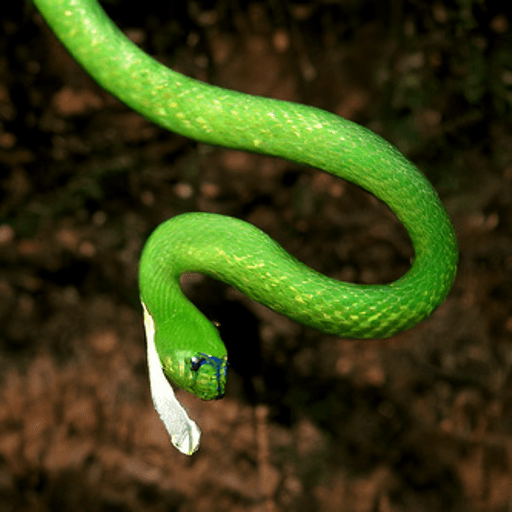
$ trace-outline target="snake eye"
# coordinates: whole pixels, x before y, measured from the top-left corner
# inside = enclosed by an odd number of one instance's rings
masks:
[[[205,359],[194,356],[193,356],[190,361],[190,366],[191,370],[195,372],[199,370],[202,365],[205,361]]]

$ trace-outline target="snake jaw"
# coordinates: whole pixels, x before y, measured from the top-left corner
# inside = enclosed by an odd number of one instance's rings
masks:
[[[163,371],[169,381],[180,389],[190,392],[202,400],[216,400],[224,397],[227,377],[227,368],[228,364],[227,355],[218,357],[202,352],[196,352],[192,354],[186,351],[176,351],[173,357],[165,356],[160,359]],[[159,346],[157,341],[156,346]]]
[[[206,386],[202,382],[196,381],[192,392],[201,398],[206,400],[213,399],[220,399],[224,397],[227,375],[228,361],[227,356],[217,357],[203,353],[199,353],[198,355],[191,358],[191,370],[198,373],[203,368],[207,374],[206,379]],[[213,379],[216,384],[216,391],[215,395],[211,390],[215,388],[210,384]]]

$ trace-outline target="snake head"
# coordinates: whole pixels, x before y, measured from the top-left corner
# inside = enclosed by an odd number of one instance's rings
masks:
[[[163,371],[167,380],[176,386],[204,400],[210,400],[222,398],[225,392],[228,362],[227,351],[221,339],[217,328],[188,301],[181,304],[181,310],[177,307],[156,309],[154,316],[143,300],[145,315],[145,325],[150,321],[152,329],[146,328],[147,339],[153,336],[155,345]]]
[[[168,358],[163,359],[163,369],[166,376],[172,383],[180,388],[190,392],[204,400],[221,399],[224,395],[227,376],[227,367],[228,365],[227,356],[217,357],[207,354],[199,352],[191,354],[175,354],[178,356],[175,361]]]
[[[192,392],[197,396],[205,400],[215,399],[219,399],[223,397],[225,393],[225,389],[227,374],[227,367],[228,365],[227,356],[220,358],[210,355],[202,353],[198,354],[190,358],[190,369],[193,376],[193,387]]]

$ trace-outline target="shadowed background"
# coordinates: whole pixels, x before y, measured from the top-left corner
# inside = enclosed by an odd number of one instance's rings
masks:
[[[302,1],[264,0],[247,4],[234,1],[142,2],[134,9],[126,2],[111,0],[104,6],[131,39],[161,61],[186,74],[227,88],[315,105],[366,125],[392,142],[420,166],[437,189],[454,222],[461,248],[460,270],[452,293],[430,320],[388,341],[358,342],[340,340],[306,329],[249,301],[230,288],[193,274],[183,280],[187,293],[220,327],[229,349],[231,365],[226,399],[208,404],[184,394],[180,396],[203,431],[201,450],[190,459],[173,449],[150,401],[137,282],[137,261],[146,237],[159,222],[184,211],[201,210],[234,215],[260,226],[306,264],[340,279],[366,283],[387,282],[406,272],[412,252],[407,235],[387,208],[359,189],[327,175],[284,161],[201,145],[155,127],[102,91],[69,57],[28,2],[4,6],[0,22],[0,510],[5,511],[282,511],[508,511],[512,504],[512,148],[511,142],[512,62],[509,7],[502,2],[456,1],[435,3],[389,0]]]

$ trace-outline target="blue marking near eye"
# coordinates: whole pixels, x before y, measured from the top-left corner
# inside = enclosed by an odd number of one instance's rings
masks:
[[[207,364],[214,367],[216,371],[217,388],[218,394],[218,398],[222,398],[224,394],[221,389],[221,377],[226,377],[227,373],[227,356],[220,358],[210,355],[204,353],[200,353],[197,355],[201,356],[197,362],[196,360],[197,369],[199,369],[203,364]]]

